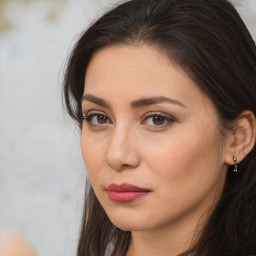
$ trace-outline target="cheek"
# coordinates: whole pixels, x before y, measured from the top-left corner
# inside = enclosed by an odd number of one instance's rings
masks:
[[[145,153],[147,161],[148,169],[152,171],[152,174],[159,184],[164,184],[161,189],[168,193],[172,192],[177,196],[185,196],[180,200],[186,200],[185,194],[190,196],[190,193],[199,195],[199,194],[211,189],[220,175],[221,167],[220,147],[216,139],[215,131],[207,130],[204,129],[198,130],[190,128],[190,133],[186,128],[186,133],[181,131],[174,134],[177,136],[171,136],[161,143],[155,144],[155,147],[148,145],[148,149]]]
[[[84,134],[86,133],[82,132],[81,137],[81,150],[84,163],[88,174],[92,183],[96,180],[97,182],[97,177],[100,173],[104,164],[104,143],[100,142],[96,143],[98,142],[90,136]]]

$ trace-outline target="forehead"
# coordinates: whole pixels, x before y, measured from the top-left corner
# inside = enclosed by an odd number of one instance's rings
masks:
[[[94,54],[87,68],[86,72],[84,94],[89,93],[105,98],[113,103],[115,100],[124,101],[132,101],[137,98],[157,96],[167,96],[178,100],[191,107],[194,105],[201,107],[211,103],[207,97],[202,93],[198,87],[183,70],[168,59],[165,55],[155,48],[145,45],[128,46],[120,45],[103,48]]]

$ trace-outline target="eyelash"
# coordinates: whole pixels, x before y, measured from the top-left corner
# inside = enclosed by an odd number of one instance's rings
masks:
[[[144,117],[142,123],[150,118],[157,117],[163,118],[164,122],[164,124],[156,125],[151,125],[149,126],[156,128],[154,129],[159,129],[164,128],[170,125],[174,122],[175,122],[175,119],[169,116],[164,115],[160,113],[154,112],[149,112],[151,113],[147,113]],[[101,116],[107,118],[107,120],[110,120],[107,116],[101,113],[91,113],[93,114],[88,114],[82,117],[82,121],[84,121],[88,123],[91,127],[101,128],[105,128],[103,127],[109,123],[99,124],[92,124],[92,118],[96,116]]]
[[[105,125],[106,124],[103,124],[95,125],[91,123],[91,119],[96,116],[101,116],[105,117],[109,120],[110,120],[107,116],[101,113],[94,113],[92,114],[88,114],[82,117],[82,121],[83,121],[87,122],[90,126],[96,127],[94,126],[101,127]]]
[[[149,118],[158,117],[163,118],[165,123],[165,124],[157,125],[153,125],[151,126],[160,127],[158,128],[162,127],[162,128],[170,125],[175,121],[174,118],[170,117],[171,116],[164,115],[160,113],[155,112],[151,112],[151,113],[146,114],[143,120],[144,123],[144,120],[148,120]]]

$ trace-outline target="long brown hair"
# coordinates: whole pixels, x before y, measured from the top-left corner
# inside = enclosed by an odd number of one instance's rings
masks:
[[[116,6],[92,24],[82,35],[73,49],[67,65],[64,83],[64,97],[68,113],[82,127],[81,98],[83,93],[86,68],[93,54],[100,49],[107,46],[121,44],[129,45],[138,44],[146,44],[156,47],[167,55],[171,61],[182,67],[185,71],[198,86],[214,103],[218,112],[221,126],[223,130],[231,128],[230,126],[243,110],[249,109],[256,115],[256,50],[255,43],[235,8],[226,0],[130,0]],[[180,255],[209,256],[235,256],[256,254],[256,157],[254,148],[239,165],[239,173],[235,173],[229,170],[222,196],[211,215],[205,226],[202,234],[195,245]],[[96,197],[90,183],[86,188],[85,205],[77,256],[104,256],[109,249],[113,256],[126,255],[130,240],[130,232],[120,230],[111,223]]]

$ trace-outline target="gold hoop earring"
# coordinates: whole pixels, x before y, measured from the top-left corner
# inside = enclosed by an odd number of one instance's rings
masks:
[[[234,155],[233,160],[235,164],[233,172],[238,172],[237,165],[237,159]]]

